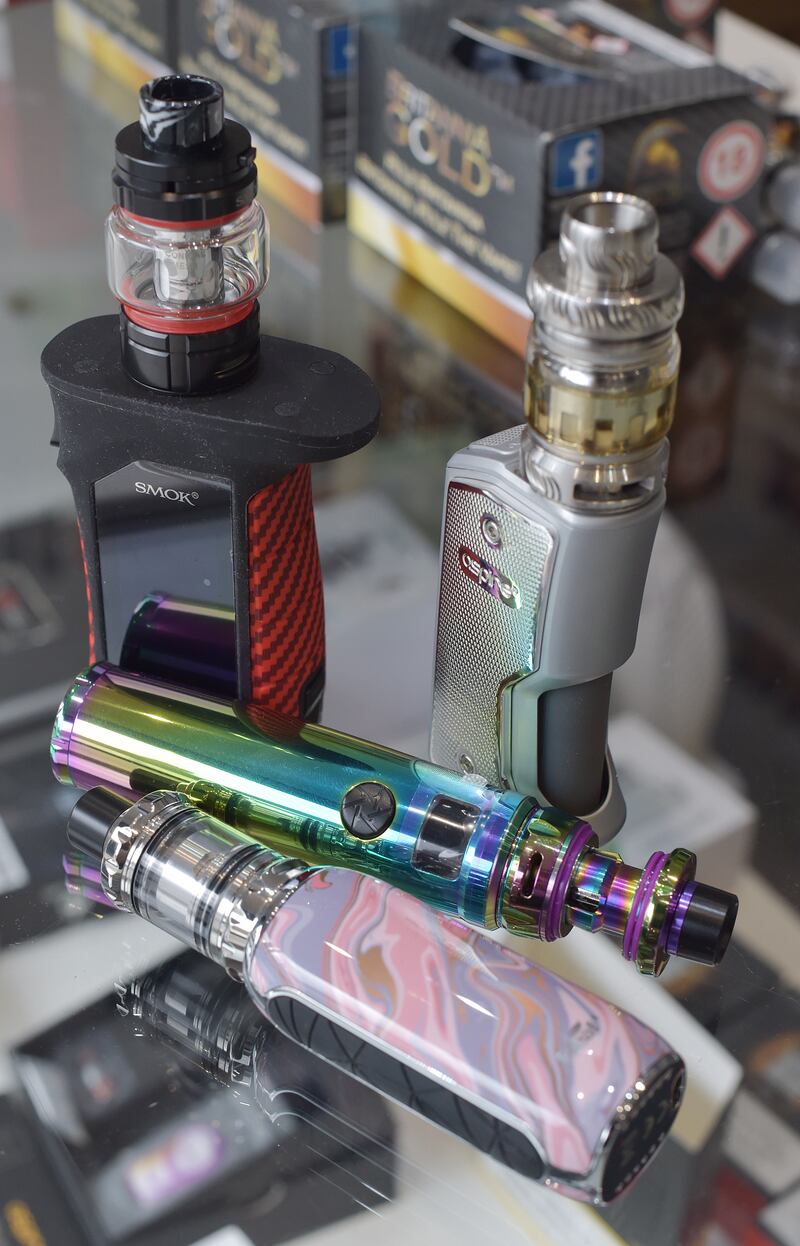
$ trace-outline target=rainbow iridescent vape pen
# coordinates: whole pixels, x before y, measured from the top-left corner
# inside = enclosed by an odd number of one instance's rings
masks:
[[[373,875],[416,896],[441,911],[485,928],[504,927],[519,934],[554,942],[576,926],[592,931],[604,930],[620,942],[623,955],[645,973],[659,974],[672,954],[714,965],[726,951],[738,905],[734,895],[694,882],[695,857],[685,850],[654,853],[643,870],[625,865],[615,853],[599,851],[592,827],[517,793],[479,785],[469,777],[320,726],[286,718],[258,706],[227,702],[101,664],[79,676],[62,703],[51,740],[54,771],[59,780],[87,788],[102,784],[128,796],[176,787],[200,807],[279,852],[316,864],[331,864]]]
[[[378,879],[339,869],[317,869],[281,856],[195,808],[184,795],[162,790],[132,804],[108,789],[95,788],[78,801],[69,820],[71,845],[99,863],[103,888],[118,907],[138,914],[242,978],[257,1006],[280,1031],[336,1063],[346,1062],[353,1075],[443,1124],[461,1116],[461,1135],[475,1137],[529,1176],[579,1200],[599,1202],[612,1200],[639,1174],[660,1145],[680,1105],[684,1072],[681,1060],[655,1032],[607,1002],[531,964],[525,958]]]
[[[612,674],[633,652],[652,545],[665,500],[664,486],[679,359],[676,325],[683,307],[683,286],[677,267],[657,250],[658,222],[654,208],[634,196],[597,192],[575,199],[562,214],[560,242],[546,249],[533,264],[528,288],[534,319],[529,343],[525,400],[528,423],[474,443],[454,455],[447,468],[443,517],[431,756],[440,765],[481,775],[487,781],[524,792],[590,821],[601,843],[621,828],[626,811],[606,743]]]

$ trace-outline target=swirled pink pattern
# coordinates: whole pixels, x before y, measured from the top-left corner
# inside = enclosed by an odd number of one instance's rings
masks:
[[[264,999],[288,991],[309,1005],[376,1039],[451,1089],[511,1123],[538,1145],[549,1167],[580,1175],[590,1170],[593,1155],[625,1092],[672,1049],[652,1030],[609,1003],[561,979],[456,920],[443,917],[422,902],[378,880],[346,871],[319,871],[275,914],[254,950],[249,967],[251,986]]]

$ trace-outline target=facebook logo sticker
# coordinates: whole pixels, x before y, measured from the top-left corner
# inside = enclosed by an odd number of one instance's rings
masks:
[[[591,190],[598,186],[602,179],[603,153],[603,140],[601,132],[596,130],[568,135],[552,144],[550,158],[550,191],[556,194]]]
[[[330,77],[340,77],[345,75],[354,68],[355,44],[354,30],[349,24],[331,28],[328,33],[326,73]]]

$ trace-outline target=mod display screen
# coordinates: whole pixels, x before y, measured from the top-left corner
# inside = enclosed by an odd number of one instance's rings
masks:
[[[133,462],[95,483],[96,524],[104,608],[107,657],[111,661],[142,673],[154,674],[203,689],[236,695],[237,671],[234,618],[231,491],[228,483],[183,472],[178,473],[149,462]],[[134,655],[147,655],[146,633],[152,641],[157,632],[158,645],[149,644],[149,657],[160,654],[169,670],[139,669]],[[214,677],[220,686],[212,689],[202,678],[199,665],[213,649]],[[131,624],[143,634],[131,636]]]

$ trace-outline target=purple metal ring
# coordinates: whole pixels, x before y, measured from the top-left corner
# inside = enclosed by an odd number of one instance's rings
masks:
[[[666,950],[669,955],[676,955],[683,922],[697,884],[693,881],[687,884],[681,891],[671,919],[666,946]]]
[[[625,959],[632,960],[635,956],[643,926],[645,916],[659,873],[669,858],[668,853],[655,851],[647,862],[634,898],[624,932],[622,953]]]
[[[575,863],[584,849],[588,847],[594,836],[593,828],[587,823],[581,823],[569,836],[556,876],[549,899],[545,901],[546,905],[544,937],[545,941],[556,941],[560,936],[561,923],[564,903]]]

